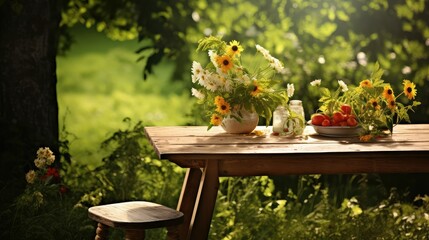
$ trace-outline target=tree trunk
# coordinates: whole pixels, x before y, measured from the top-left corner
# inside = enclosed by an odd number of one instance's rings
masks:
[[[36,156],[36,152],[39,147],[49,147],[58,154],[58,109],[56,91],[56,54],[60,13],[58,0],[32,0],[30,1],[0,1],[0,142],[0,192],[0,202],[4,204],[8,202],[4,198],[13,198],[14,194],[18,194],[25,185],[25,174],[29,167],[34,167],[33,161]]]

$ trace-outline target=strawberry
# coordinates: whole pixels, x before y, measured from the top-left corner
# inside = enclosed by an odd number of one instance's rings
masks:
[[[331,122],[327,119],[325,119],[324,121],[323,119],[322,126],[331,126]]]
[[[351,114],[351,106],[347,104],[342,104],[340,108],[341,108],[341,111],[345,114]]]
[[[314,125],[321,126],[323,121],[325,120],[325,118],[323,114],[315,113],[317,114],[313,114],[311,118],[311,123]]]
[[[350,116],[347,120],[347,125],[350,126],[356,126],[358,124],[355,118],[351,116],[351,118]]]
[[[334,123],[339,123],[345,120],[345,116],[340,112],[334,112],[333,116],[332,117]]]

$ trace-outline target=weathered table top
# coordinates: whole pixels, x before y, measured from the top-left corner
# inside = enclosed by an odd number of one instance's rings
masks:
[[[359,173],[429,173],[429,124],[407,124],[394,127],[393,135],[381,138],[374,142],[360,142],[357,137],[343,137],[339,138],[325,137],[318,135],[311,126],[307,126],[303,137],[290,138],[281,136],[274,136],[270,134],[270,128],[258,127],[258,130],[267,133],[261,136],[253,134],[227,134],[219,127],[215,127],[208,131],[206,126],[198,126],[146,127],[145,131],[160,159],[167,159],[188,170],[183,185],[177,209],[184,213],[184,223],[180,229],[181,239],[207,239],[216,199],[220,176],[245,176],[268,175],[305,174],[317,173],[326,174]]]
[[[160,159],[167,159],[183,167],[203,167],[205,159],[217,159],[232,169],[225,169],[220,165],[220,175],[250,175],[285,174],[325,173],[391,172],[429,172],[429,124],[396,125],[392,136],[380,138],[375,142],[360,142],[357,137],[345,138],[336,138],[319,136],[310,125],[306,127],[304,137],[298,138],[291,138],[280,136],[274,136],[269,133],[270,128],[258,127],[259,130],[269,132],[263,136],[240,134],[227,134],[219,127],[215,127],[208,131],[206,126],[188,127],[146,127],[146,131]],[[265,166],[266,163],[285,165],[289,169],[281,169],[271,166]],[[253,168],[246,171],[242,168]],[[251,162],[251,165],[244,165]]]

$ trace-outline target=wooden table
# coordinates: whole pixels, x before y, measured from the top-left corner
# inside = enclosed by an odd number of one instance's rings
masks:
[[[266,136],[226,134],[219,126],[207,131],[205,126],[189,127],[146,127],[145,131],[160,159],[167,159],[184,168],[188,168],[183,185],[177,208],[185,214],[185,220],[180,230],[181,239],[190,239],[194,240],[207,239],[218,190],[220,176],[249,176],[272,175],[301,174],[332,174],[355,173],[429,173],[429,124],[411,124],[395,126],[393,136],[386,137],[374,142],[361,143],[357,138],[333,138],[318,136],[312,127],[307,126],[305,130],[305,136],[301,138],[290,138],[271,135],[268,128],[258,126],[258,130],[267,131]]]

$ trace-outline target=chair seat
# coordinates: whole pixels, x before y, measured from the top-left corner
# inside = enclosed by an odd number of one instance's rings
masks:
[[[183,213],[159,204],[145,201],[131,201],[129,202],[124,202],[91,207],[88,211],[88,216],[92,219],[98,222],[114,228],[133,229],[146,229],[164,227],[172,226],[181,224],[183,221]]]

